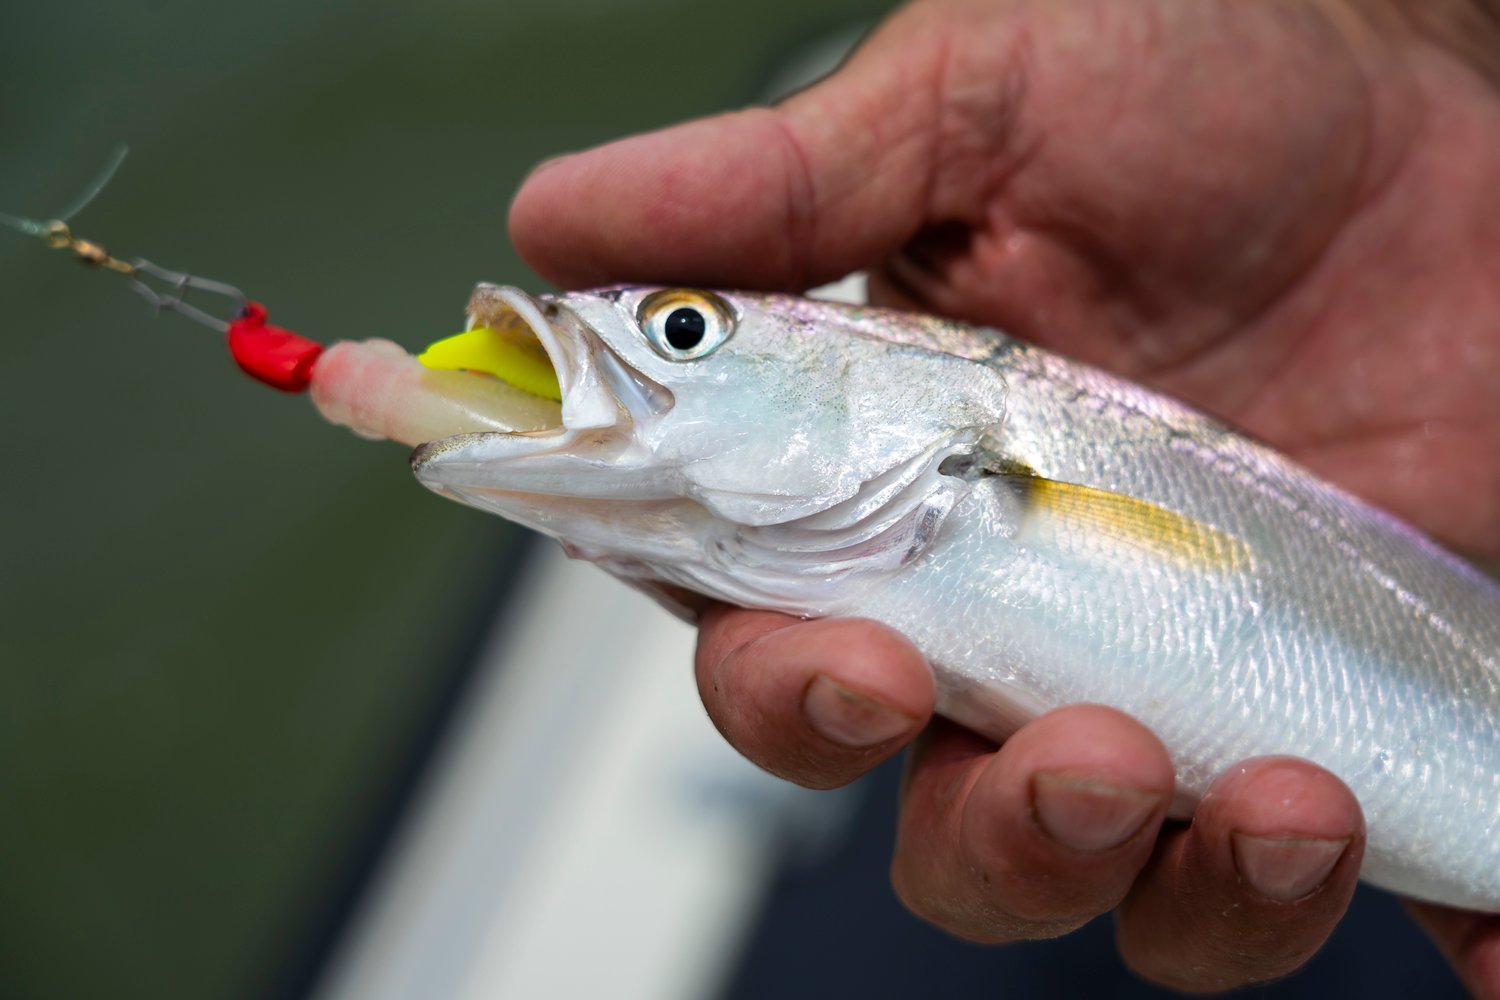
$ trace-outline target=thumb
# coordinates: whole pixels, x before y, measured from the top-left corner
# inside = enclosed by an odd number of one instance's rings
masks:
[[[519,254],[547,280],[567,288],[626,280],[665,281],[745,288],[803,290],[883,259],[901,247],[921,226],[935,166],[942,26],[920,14],[920,5],[897,16],[835,74],[777,107],[729,113],[630,138],[541,165],[522,186],[510,209],[510,237]]]

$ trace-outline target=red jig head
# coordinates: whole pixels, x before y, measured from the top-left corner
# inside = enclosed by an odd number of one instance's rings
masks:
[[[248,375],[273,388],[290,393],[299,393],[307,390],[315,362],[323,350],[323,345],[293,332],[267,323],[267,310],[260,302],[247,301],[237,318],[228,324],[227,335],[229,349],[238,366]]]

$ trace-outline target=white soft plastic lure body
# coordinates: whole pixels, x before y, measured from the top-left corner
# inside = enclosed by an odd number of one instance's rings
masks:
[[[1180,809],[1190,808],[1220,771],[1247,757],[1276,753],[1308,757],[1338,774],[1360,798],[1369,825],[1363,877],[1411,897],[1500,912],[1500,587],[1403,524],[1319,480],[1286,459],[1165,397],[1006,337],[930,318],[784,297],[630,288],[532,298],[515,290],[480,285],[471,304],[471,324],[539,340],[558,375],[561,407],[526,417],[514,432],[465,433],[423,445],[413,455],[414,472],[430,489],[562,539],[570,551],[671,602],[663,583],[734,603],[810,616],[861,615],[887,623],[914,639],[937,670],[941,713],[997,738],[1051,707],[1083,701],[1113,705],[1161,736],[1177,767]],[[386,422],[350,419],[348,401],[370,395],[360,379],[325,379],[320,408],[345,422],[414,442],[432,433],[397,426],[420,402],[398,391],[372,407]],[[507,427],[503,415],[491,420],[448,428]]]

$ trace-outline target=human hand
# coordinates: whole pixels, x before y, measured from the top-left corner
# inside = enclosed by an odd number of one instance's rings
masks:
[[[510,219],[515,246],[545,276],[567,287],[630,280],[801,290],[859,268],[872,269],[872,297],[987,324],[1117,371],[1214,412],[1460,549],[1500,555],[1500,298],[1492,278],[1500,261],[1500,98],[1482,54],[1500,49],[1467,2],[1372,0],[921,0],[899,11],[838,74],[777,107],[720,116],[560,160],[535,173],[517,197]],[[1170,761],[1149,731],[1108,709],[1075,706],[1031,723],[998,749],[946,723],[929,728],[910,765],[893,878],[915,911],[963,936],[1002,941],[1059,934],[1118,904],[1121,953],[1144,976],[1182,989],[1226,988],[1291,972],[1319,946],[1342,912],[1356,878],[1363,833],[1357,805],[1336,778],[1304,762],[1255,760],[1223,776],[1187,826],[1161,825],[1171,787]],[[699,686],[713,719],[741,751],[774,772],[815,787],[844,783],[898,750],[926,725],[934,703],[930,672],[906,640],[869,622],[809,622],[719,607],[703,618]],[[1500,928],[1491,919],[1422,907],[1423,921],[1476,993],[1500,996]]]

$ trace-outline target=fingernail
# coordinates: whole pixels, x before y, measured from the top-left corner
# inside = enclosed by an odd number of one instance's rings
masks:
[[[1258,893],[1274,901],[1291,902],[1309,895],[1325,881],[1351,842],[1352,838],[1333,839],[1257,836],[1236,832],[1232,836],[1232,848],[1236,866],[1244,880]]]
[[[804,697],[803,710],[812,728],[824,738],[849,748],[864,749],[887,741],[915,727],[919,720],[890,706],[845,687],[820,674],[810,684]]]
[[[1161,802],[1161,794],[1065,775],[1043,773],[1034,776],[1032,784],[1033,805],[1037,820],[1045,832],[1060,843],[1075,850],[1095,852],[1109,849],[1124,843],[1140,830]]]

